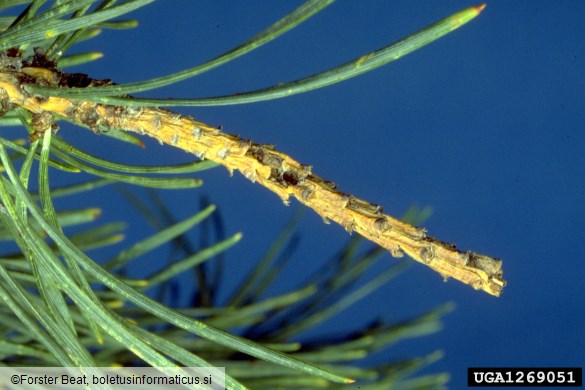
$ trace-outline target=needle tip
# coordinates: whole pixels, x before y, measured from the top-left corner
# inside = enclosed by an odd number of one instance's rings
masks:
[[[475,6],[474,7],[476,10],[478,14],[485,8],[487,4],[485,3]]]

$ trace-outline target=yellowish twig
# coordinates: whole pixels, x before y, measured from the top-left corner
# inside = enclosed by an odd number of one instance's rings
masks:
[[[471,252],[457,250],[454,245],[436,239],[427,235],[424,230],[404,223],[383,213],[382,208],[337,190],[334,183],[324,180],[313,173],[311,167],[300,163],[283,153],[275,150],[270,146],[257,144],[223,132],[191,118],[163,109],[123,107],[55,97],[44,98],[31,96],[22,90],[20,83],[22,79],[17,72],[0,72],[0,97],[2,105],[16,105],[38,115],[48,112],[94,130],[101,128],[115,128],[147,135],[196,155],[200,158],[207,158],[226,167],[231,174],[235,169],[253,182],[257,182],[275,193],[288,205],[290,195],[314,210],[327,221],[331,220],[341,225],[349,232],[355,231],[369,240],[389,250],[394,257],[401,257],[404,253],[435,270],[446,279],[451,277],[498,297],[506,283],[502,277],[503,273],[501,260]],[[27,76],[45,77],[50,84],[52,76],[29,70]]]

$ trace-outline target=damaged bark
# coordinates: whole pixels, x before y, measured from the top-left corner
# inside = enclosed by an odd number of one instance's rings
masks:
[[[25,92],[21,85],[28,83],[43,83],[59,87],[95,87],[111,81],[92,80],[87,75],[61,73],[51,62],[44,62],[37,56],[29,61],[19,61],[18,57],[3,54],[0,58],[0,101],[3,110],[10,106],[19,106],[36,115],[55,115],[98,132],[114,128],[154,137],[161,142],[180,148],[202,159],[209,159],[227,168],[229,172],[239,171],[249,180],[260,184],[277,194],[286,205],[291,196],[316,212],[326,221],[333,221],[346,229],[350,233],[354,231],[388,250],[395,257],[406,255],[438,272],[445,280],[451,277],[494,296],[500,295],[506,283],[503,278],[502,261],[485,255],[459,250],[452,244],[444,242],[427,235],[425,230],[402,222],[384,213],[381,207],[338,190],[336,185],[314,174],[311,166],[304,165],[269,145],[257,144],[234,135],[227,134],[214,127],[168,110],[156,108],[139,108],[108,105],[87,101],[79,101],[56,97],[38,98]]]

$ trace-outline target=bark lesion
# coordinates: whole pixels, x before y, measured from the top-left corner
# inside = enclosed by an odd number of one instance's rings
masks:
[[[257,144],[234,135],[227,134],[214,127],[168,110],[144,107],[140,108],[111,105],[53,97],[40,99],[27,93],[22,86],[27,83],[46,83],[63,88],[74,86],[85,88],[112,83],[108,80],[97,80],[78,74],[66,74],[58,70],[53,63],[44,59],[42,53],[36,51],[32,58],[24,61],[7,53],[0,54],[0,109],[5,110],[14,106],[19,106],[37,116],[39,122],[47,120],[46,115],[63,118],[98,132],[114,128],[151,136],[159,141],[180,148],[201,158],[207,158],[227,168],[229,172],[239,171],[247,178],[264,186],[276,194],[287,204],[291,196],[315,211],[326,221],[334,221],[350,232],[354,231],[386,249],[395,257],[400,257],[405,253],[417,261],[430,267],[445,278],[451,277],[496,296],[500,295],[505,285],[501,260],[472,252],[458,250],[454,245],[428,236],[425,230],[402,222],[384,213],[382,207],[338,190],[336,184],[320,177],[313,172],[311,166],[302,164],[270,145]],[[46,124],[38,127],[48,128]]]

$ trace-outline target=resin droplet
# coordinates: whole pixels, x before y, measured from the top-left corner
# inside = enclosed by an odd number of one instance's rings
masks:
[[[157,116],[153,119],[152,124],[153,128],[155,131],[159,129],[161,125],[161,120],[160,116]]]
[[[375,226],[377,230],[382,231],[387,230],[388,226],[387,222],[386,221],[386,217],[380,217],[375,220],[374,225]]]
[[[195,126],[191,133],[192,133],[197,141],[199,141],[201,139],[202,131],[200,127],[199,126]]]
[[[304,188],[301,194],[303,200],[306,201],[309,199],[312,194],[313,194],[314,190],[308,187]]]
[[[420,259],[426,264],[428,264],[432,262],[434,256],[433,249],[433,248],[429,246],[428,248],[422,248],[419,253]]]
[[[396,246],[396,247],[391,249],[390,252],[392,256],[396,258],[400,258],[404,256],[404,253],[400,247],[401,246]]]
[[[352,222],[345,225],[344,226],[345,230],[351,235],[354,229],[355,225],[353,222]]]
[[[222,159],[224,159],[226,158],[228,153],[228,149],[226,148],[222,148],[217,152],[217,156]]]
[[[256,179],[256,174],[253,170],[249,169],[244,169],[246,170],[242,171],[243,176],[249,180],[253,183],[255,183]]]

